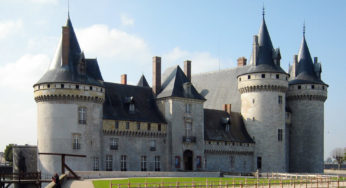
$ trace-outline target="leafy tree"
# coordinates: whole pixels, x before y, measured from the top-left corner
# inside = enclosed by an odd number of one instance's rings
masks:
[[[8,145],[7,145],[4,151],[4,157],[6,161],[10,162],[11,165],[13,161],[13,146],[16,144],[10,144]]]
[[[345,157],[346,148],[335,148],[332,152],[332,157],[337,161],[338,165],[338,169],[340,170],[341,165],[344,161]]]

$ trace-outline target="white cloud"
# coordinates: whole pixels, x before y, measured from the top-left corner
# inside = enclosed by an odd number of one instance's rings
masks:
[[[20,20],[15,20],[1,21],[0,24],[0,39],[3,39],[7,37],[12,34],[17,32],[22,28],[23,24],[22,20],[18,19]]]
[[[30,54],[26,54],[13,63],[9,63],[2,66],[0,66],[0,87],[5,87],[8,89],[10,88],[18,91],[27,92],[32,92],[32,86],[44,73],[47,70],[49,62],[49,58],[47,55],[41,54],[34,55]]]
[[[133,26],[134,24],[134,19],[131,18],[125,15],[121,15],[120,19],[121,17],[121,22],[123,26]]]
[[[161,61],[165,62],[165,66],[173,66],[179,64],[181,65],[183,61],[187,60],[191,60],[192,62],[192,73],[196,73],[205,72],[216,70],[219,68],[219,60],[215,57],[214,57],[208,52],[198,52],[200,51],[192,52],[181,50],[178,46],[171,51],[163,55],[163,60]]]
[[[78,39],[82,49],[84,50],[87,56],[95,56],[99,57],[116,59],[120,61],[131,61],[140,62],[148,58],[150,59],[150,52],[149,48],[143,39],[120,30],[114,28],[110,28],[105,25],[94,25],[87,28],[77,30]]]

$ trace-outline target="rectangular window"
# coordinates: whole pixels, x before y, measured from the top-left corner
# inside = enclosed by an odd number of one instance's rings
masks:
[[[187,114],[191,114],[192,104],[185,104],[185,109],[186,107],[185,111]]]
[[[126,130],[128,130],[130,126],[129,122],[126,122]]]
[[[99,158],[97,157],[93,157],[93,171],[99,171]]]
[[[129,106],[129,111],[130,113],[134,113],[135,111],[135,106],[132,102]]]
[[[191,136],[192,128],[192,127],[191,123],[186,123],[185,126],[186,124],[185,129],[185,136],[187,137]]]
[[[197,168],[202,168],[202,157],[201,156],[197,156],[196,165]]]
[[[115,129],[118,129],[119,127],[119,122],[117,121],[115,121]]]
[[[282,104],[283,101],[281,100],[283,100],[282,97],[283,96],[278,96],[278,103],[281,104]]]
[[[180,156],[175,156],[175,168],[180,168]]]
[[[112,155],[106,155],[106,171],[112,171]]]
[[[110,141],[110,149],[113,150],[117,150],[118,149],[118,145],[119,139],[117,138],[111,138]]]
[[[235,159],[234,156],[230,156],[230,168],[234,168]]]
[[[283,133],[282,129],[278,129],[278,141],[282,141],[283,139]]]
[[[121,171],[127,171],[127,163],[126,159],[127,159],[126,155],[121,155],[121,162],[120,167],[121,165]]]
[[[279,79],[279,74],[276,74],[276,79]]]
[[[160,171],[160,156],[155,156],[155,171]]]
[[[257,169],[261,169],[262,165],[262,158],[261,157],[257,157]]]
[[[156,140],[151,140],[150,145],[150,151],[156,151]]]
[[[137,122],[137,130],[140,130],[140,122]]]
[[[264,78],[265,78],[265,74],[262,74],[261,77]]]
[[[141,171],[147,171],[147,160],[146,156],[141,156]]]
[[[73,149],[77,149],[76,150],[81,148],[81,144],[80,143],[81,139],[81,135],[76,133],[76,134],[71,135],[73,136]]]
[[[161,124],[158,124],[158,131],[161,131]]]
[[[86,124],[86,109],[87,111],[86,107],[79,107],[78,110],[78,114],[79,124]]]
[[[147,125],[147,130],[150,131],[151,129],[151,124],[149,122]]]

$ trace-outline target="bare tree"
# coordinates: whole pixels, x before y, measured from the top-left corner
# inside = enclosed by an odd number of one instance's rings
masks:
[[[338,169],[340,170],[341,165],[344,161],[345,157],[344,159],[344,156],[346,152],[346,148],[335,148],[332,152],[332,157],[337,161],[338,165]]]

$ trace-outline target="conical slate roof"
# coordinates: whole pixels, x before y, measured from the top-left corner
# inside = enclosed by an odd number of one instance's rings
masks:
[[[205,100],[205,98],[201,95],[200,95],[192,84],[188,79],[184,73],[179,66],[178,66],[167,69],[163,75],[163,79],[164,81],[161,87],[161,91],[157,96],[157,98],[174,97],[188,98],[192,99]]]
[[[142,75],[137,85],[137,86],[146,87],[150,87],[144,75]]]
[[[46,83],[63,82],[81,83],[93,85],[98,85],[102,86],[103,79],[96,59],[85,59],[83,53],[80,48],[76,35],[74,31],[72,23],[68,16],[67,22],[65,27],[68,33],[63,34],[59,42],[57,50],[48,70],[36,84]],[[84,75],[78,71],[78,65],[82,58],[85,60],[86,72]],[[68,47],[67,51],[68,55],[67,62],[63,62],[63,49]],[[65,44],[63,44],[63,39],[64,35],[69,37]]]
[[[324,84],[324,83],[316,74],[315,69],[310,52],[305,38],[305,34],[304,33],[303,38],[298,55],[298,62],[296,72],[296,77],[288,83],[291,84],[306,84],[313,83],[320,84]]]
[[[258,44],[259,46],[256,58],[256,64],[251,67],[247,73],[267,72],[271,72],[284,73],[286,72],[279,66],[274,63],[274,58],[272,58],[276,55],[280,57],[279,50],[274,50],[270,36],[266,25],[265,18],[263,17],[262,23],[259,31],[258,38]]]

